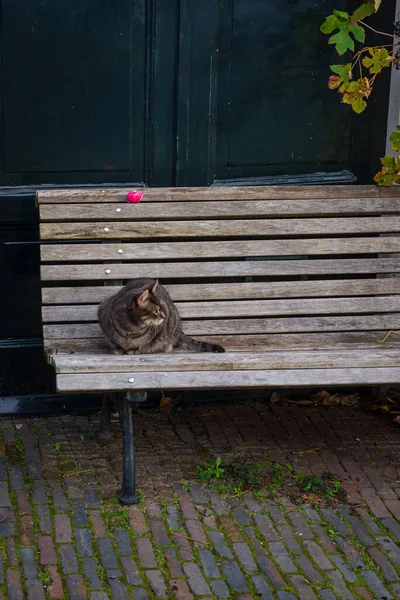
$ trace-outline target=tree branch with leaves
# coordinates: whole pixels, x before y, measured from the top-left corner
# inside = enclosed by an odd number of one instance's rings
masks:
[[[351,61],[341,64],[329,65],[333,75],[329,76],[328,87],[332,90],[336,90],[341,96],[341,102],[350,105],[353,111],[359,114],[366,109],[368,100],[372,92],[376,77],[386,68],[394,65],[396,69],[400,69],[400,21],[396,21],[393,26],[393,33],[380,32],[363,21],[378,11],[382,0],[366,0],[351,15],[347,12],[335,10],[331,15],[327,16],[320,28],[323,33],[330,35],[328,43],[334,45],[337,52],[341,57],[344,53],[354,52]],[[381,159],[382,169],[375,175],[374,180],[381,186],[389,186],[395,183],[400,183],[400,126],[397,126],[397,131],[391,134],[390,138],[392,149],[396,152],[396,156],[386,156]],[[355,43],[364,44],[365,40],[366,28],[379,35],[392,40],[390,44],[386,38],[384,43],[374,46],[363,46],[356,51]]]

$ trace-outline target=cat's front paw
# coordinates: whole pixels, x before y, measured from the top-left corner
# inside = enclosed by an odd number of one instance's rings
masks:
[[[222,346],[215,344],[214,346],[213,344],[213,348],[212,352],[217,353],[224,353],[225,351],[225,350]]]
[[[134,355],[138,353],[138,351],[133,349],[126,351],[125,354],[130,355]]]
[[[124,353],[123,349],[119,348],[113,348],[111,351],[112,354],[120,355],[124,354]]]

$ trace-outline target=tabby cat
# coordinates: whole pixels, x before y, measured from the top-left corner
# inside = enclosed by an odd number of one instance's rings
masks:
[[[116,294],[104,300],[98,308],[98,319],[106,339],[114,354],[132,354],[170,352],[174,350],[180,350],[198,352],[225,352],[224,348],[219,345],[200,341],[190,338],[183,333],[181,320],[176,307],[165,288],[156,280],[142,278],[131,280]]]

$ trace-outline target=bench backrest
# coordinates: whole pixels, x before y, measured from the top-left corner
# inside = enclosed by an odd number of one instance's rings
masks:
[[[394,254],[400,252],[400,194],[397,188],[383,189],[372,186],[235,187],[143,189],[144,197],[139,205],[126,202],[126,189],[71,189],[39,191],[37,196],[40,212],[42,311],[45,345],[57,352],[104,350],[100,329],[96,321],[97,304],[131,278],[141,277],[159,278],[177,303],[187,334],[221,342],[231,348],[335,347],[351,343],[368,344],[385,331],[400,328],[400,279],[383,276],[400,272],[400,259]]]

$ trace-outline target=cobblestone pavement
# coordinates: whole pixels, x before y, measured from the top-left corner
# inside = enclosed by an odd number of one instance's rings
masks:
[[[399,458],[399,428],[388,419],[359,409],[282,408],[261,402],[188,406],[170,414],[144,409],[135,414],[138,454],[138,481],[142,499],[137,507],[120,508],[115,496],[121,469],[121,435],[117,433],[115,443],[102,449],[96,440],[100,415],[1,420],[0,473],[0,599],[143,600],[147,598],[208,599],[343,600],[400,598],[400,480],[396,462]],[[269,459],[308,475],[320,475],[327,471],[337,474],[348,494],[348,502],[331,507],[304,504],[295,504],[276,490],[277,495],[259,493],[226,494],[200,486],[194,467],[210,456],[221,456],[223,466],[236,454],[242,462]]]

